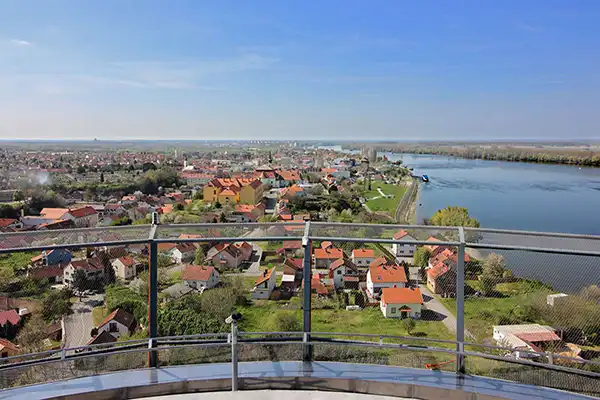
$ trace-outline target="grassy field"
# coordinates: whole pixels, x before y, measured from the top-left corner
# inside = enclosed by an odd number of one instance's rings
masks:
[[[525,305],[529,303],[533,298],[546,295],[552,293],[548,288],[542,287],[528,281],[521,281],[517,282],[496,284],[496,290],[498,293],[498,297],[470,297],[465,299],[465,323],[466,327],[475,337],[477,341],[482,341],[492,336],[492,326],[503,324],[501,319],[511,315],[511,313],[519,313]],[[450,310],[456,310],[456,299],[438,299]],[[467,281],[466,284],[477,290],[480,281]]]
[[[312,331],[319,332],[342,332],[408,336],[401,320],[384,318],[379,308],[368,308],[357,311],[349,311],[338,309],[312,309]],[[287,313],[294,315],[299,323],[297,329],[301,330],[302,324],[302,312],[299,298],[295,298],[290,301],[255,301],[253,305],[246,306],[239,309],[243,316],[240,326],[243,331],[279,331],[278,316]],[[412,332],[412,336],[435,339],[449,339],[453,341],[454,337],[440,321],[426,321],[416,320],[416,326]]]
[[[103,306],[99,307],[96,307],[92,309],[92,316],[94,324],[96,327],[101,323],[102,323],[108,314],[108,310]]]
[[[368,200],[366,203],[369,208],[373,211],[384,211],[394,213],[399,202],[406,190],[406,186],[401,186],[390,184],[386,184],[380,181],[374,181],[371,185],[372,190],[368,191],[365,195],[366,200],[375,197],[379,197],[379,198],[372,200]],[[394,196],[390,198],[380,197],[382,195],[377,191],[378,187],[387,195],[391,195]]]

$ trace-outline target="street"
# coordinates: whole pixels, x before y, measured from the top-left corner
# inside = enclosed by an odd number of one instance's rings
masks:
[[[456,329],[457,323],[456,319],[453,313],[449,310],[440,302],[434,297],[426,285],[420,285],[420,289],[423,295],[423,300],[425,304],[426,309],[430,311],[429,314],[435,315],[435,320],[441,320],[448,329],[448,330],[456,334]],[[465,336],[468,340],[473,338],[472,334],[465,329]]]
[[[258,276],[262,274],[262,272],[259,267],[260,267],[260,263],[262,259],[262,255],[263,251],[262,248],[254,243],[252,243],[253,248],[252,261],[251,265],[248,269],[244,271],[244,275],[251,276]]]
[[[65,348],[72,348],[86,345],[91,340],[90,332],[94,326],[92,314],[92,310],[95,302],[103,300],[103,295],[93,295],[95,296],[84,297],[81,302],[79,299],[72,307],[74,313],[64,318],[65,326]]]

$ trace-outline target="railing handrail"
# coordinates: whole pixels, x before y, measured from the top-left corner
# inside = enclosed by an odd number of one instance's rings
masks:
[[[312,340],[307,342],[301,339],[291,338],[287,340],[256,340],[248,341],[239,339],[238,344],[255,345],[287,345],[336,346],[371,347],[409,351],[419,351],[476,357],[537,368],[557,371],[595,378],[600,378],[600,373],[559,365],[539,363],[532,361],[514,358],[509,358],[491,354],[468,351],[459,351],[448,348],[421,346],[406,344],[373,342],[367,341],[324,339],[311,334]],[[0,371],[12,370],[27,367],[94,357],[146,352],[145,342],[138,345],[123,347],[113,347],[68,355],[64,358],[47,358],[0,365]],[[176,345],[170,344],[161,346],[159,340],[154,350],[158,351],[174,349],[193,348],[228,347],[232,345],[225,340],[219,341],[193,342],[195,343],[180,342]],[[582,360],[575,360],[579,364],[587,364],[598,365],[599,363]]]

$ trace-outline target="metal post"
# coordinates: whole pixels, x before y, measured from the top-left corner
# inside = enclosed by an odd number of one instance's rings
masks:
[[[237,322],[233,321],[231,324],[231,347],[232,355],[231,353],[232,371],[232,391],[238,391],[238,360],[237,343],[238,339],[237,330]]]
[[[310,342],[311,322],[311,300],[312,290],[311,286],[312,270],[311,262],[312,254],[312,249],[311,242],[308,237],[310,228],[310,222],[307,222],[305,228],[305,232],[302,243],[304,249],[303,272],[303,334],[303,341],[306,343]],[[312,346],[304,343],[303,348],[303,361],[308,362],[312,362]]]
[[[155,339],[158,335],[157,326],[157,300],[158,252],[158,244],[151,238],[149,245],[150,249],[149,276],[149,297],[148,320],[150,339]],[[149,352],[148,362],[150,367],[157,367],[158,363],[158,355],[156,350]],[[156,226],[154,226],[151,235],[153,237],[155,232]],[[154,340],[149,341],[154,346]]]
[[[456,331],[457,351],[462,353],[464,350],[464,304],[465,266],[465,240],[463,227],[459,227],[459,239],[460,243],[458,249],[458,255],[456,275]],[[457,373],[465,373],[465,359],[463,354],[458,354],[456,361],[456,369]]]

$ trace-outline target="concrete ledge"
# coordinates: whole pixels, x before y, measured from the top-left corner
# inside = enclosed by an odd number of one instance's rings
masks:
[[[244,362],[239,365],[240,377],[239,390],[256,390],[269,389],[330,391],[426,399],[475,400],[520,399],[524,400],[547,399],[591,399],[588,397],[546,388],[475,376],[458,376],[454,373],[388,366],[326,362],[303,363],[299,362]],[[0,392],[0,399],[48,399],[81,400],[140,398],[155,396],[231,390],[231,363],[167,367],[158,369],[131,370],[5,390]]]

